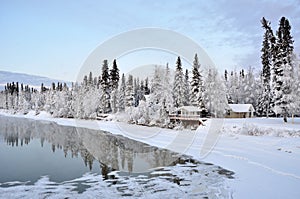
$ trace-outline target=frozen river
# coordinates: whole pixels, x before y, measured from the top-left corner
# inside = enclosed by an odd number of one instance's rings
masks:
[[[63,198],[67,197],[76,198],[96,197],[107,198],[117,198],[121,197],[134,198],[158,198],[165,196],[172,198],[228,198],[231,194],[224,183],[224,179],[235,177],[232,172],[212,164],[196,161],[188,156],[184,156],[168,150],[150,146],[124,137],[120,135],[113,135],[104,131],[67,126],[62,126],[50,121],[40,121],[22,118],[0,116],[0,198]]]

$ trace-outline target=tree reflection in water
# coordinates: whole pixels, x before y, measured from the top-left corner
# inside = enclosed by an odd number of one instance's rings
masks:
[[[102,173],[104,179],[108,179],[108,173],[112,171],[121,171],[129,174],[136,173],[142,173],[147,172],[152,168],[171,165],[173,163],[178,159],[178,155],[170,151],[149,146],[149,145],[132,140],[119,135],[113,135],[104,131],[58,125],[53,122],[29,120],[31,119],[2,117],[0,121],[0,132],[3,136],[7,144],[11,146],[28,145],[31,139],[40,139],[41,147],[43,147],[45,141],[51,143],[52,151],[54,152],[58,149],[63,151],[65,156],[77,157],[80,155],[84,163],[91,171],[95,160],[100,163],[101,175]]]

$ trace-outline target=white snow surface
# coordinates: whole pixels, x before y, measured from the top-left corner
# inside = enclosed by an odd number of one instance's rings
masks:
[[[120,122],[108,121],[82,120],[58,118],[53,118],[48,114],[42,112],[37,116],[33,111],[26,115],[12,115],[15,117],[22,117],[40,120],[54,121],[61,125],[75,126],[93,129],[99,129],[107,131],[113,134],[120,134],[129,138],[155,146],[169,149],[181,153],[193,156],[195,159],[214,164],[235,172],[234,179],[228,179],[225,183],[232,191],[231,198],[300,198],[300,118],[290,119],[288,123],[284,124],[282,118],[258,118],[236,119],[224,119],[220,135],[212,150],[204,157],[200,155],[201,148],[210,129],[211,120],[206,121],[205,126],[200,126],[196,131],[186,130],[174,130],[151,127],[132,125]],[[1,110],[0,115],[13,116]]]

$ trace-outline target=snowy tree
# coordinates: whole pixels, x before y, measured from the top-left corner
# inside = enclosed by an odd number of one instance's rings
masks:
[[[122,75],[120,88],[118,100],[118,111],[121,112],[125,111],[125,107],[126,103],[125,98],[126,94],[125,77],[124,72]]]
[[[263,68],[262,73],[262,84],[263,90],[259,96],[259,100],[258,104],[257,111],[260,115],[269,116],[271,105],[271,69],[272,63],[271,44],[271,40],[274,35],[270,25],[270,22],[268,21],[263,17],[261,21],[263,27],[265,31],[263,39],[263,42],[261,52],[262,52],[261,59]]]
[[[255,78],[254,68],[250,66],[249,67],[246,73],[245,72],[243,69],[242,72],[241,78],[242,78],[240,85],[241,98],[242,98],[241,102],[247,104],[251,104],[254,106],[256,106],[259,93],[257,85],[258,85],[259,80]]]
[[[112,69],[110,71],[110,80],[112,89],[114,89],[118,88],[120,76],[119,75],[119,70],[115,59],[114,58]]]
[[[174,80],[173,85],[173,97],[174,107],[179,108],[177,107],[183,106],[184,94],[184,83],[181,60],[180,57],[178,57],[176,63],[176,68]]]
[[[93,83],[93,76],[91,71],[89,74],[89,75],[87,83],[88,85],[92,85]]]
[[[236,70],[232,71],[231,70],[229,77],[228,76],[228,81],[226,82],[227,88],[227,98],[230,103],[240,103],[239,99],[241,98],[240,95],[239,89],[240,89],[240,80]]]
[[[145,80],[145,89],[144,87],[145,91],[145,95],[149,95],[150,94],[149,81],[148,76]]]
[[[128,107],[132,107],[134,104],[134,94],[133,81],[133,77],[134,76],[130,75],[129,74],[128,79],[126,83],[125,94],[125,106]]]
[[[161,104],[164,91],[163,88],[164,90],[162,79],[162,70],[157,66],[155,66],[155,68],[153,78],[151,84],[151,94],[150,101],[155,104]]]
[[[197,106],[201,108],[205,108],[205,105],[203,99],[203,94],[204,90],[203,85],[202,74],[201,76],[200,66],[197,54],[195,54],[193,64],[192,74],[191,87],[191,104],[195,106]]]
[[[292,82],[293,80],[292,89],[292,102],[289,106],[289,109],[293,115],[297,113],[297,114],[300,113],[300,62],[299,58],[298,61],[296,55],[294,55],[293,58],[292,62],[293,64],[293,69]]]
[[[101,80],[102,94],[101,100],[102,104],[102,111],[103,113],[107,113],[111,112],[110,95],[111,90],[110,89],[110,78],[108,65],[108,61],[106,60],[103,61],[102,70],[102,76]]]
[[[183,91],[184,89],[184,95],[183,104],[186,106],[190,105],[190,87],[188,70],[187,68],[185,73],[184,80],[184,86]]]
[[[221,117],[224,115],[225,111],[228,107],[228,104],[226,96],[226,91],[224,83],[218,75],[218,71],[215,69],[209,69],[208,74],[204,82],[205,82],[204,100],[206,105],[208,105],[208,111],[213,115],[216,117]]]
[[[134,84],[133,88],[134,94],[134,105],[136,108],[139,104],[139,102],[141,98],[141,90],[139,80],[139,78],[134,78]]]
[[[293,42],[292,37],[290,32],[291,28],[288,20],[283,16],[280,21],[279,28],[276,34],[277,36],[276,48],[275,48],[273,56],[274,56],[274,63],[275,85],[275,105],[274,110],[276,114],[282,114],[284,122],[287,122],[287,117],[289,113],[289,106],[292,102],[292,82],[291,82],[293,70],[292,58],[293,54]]]
[[[163,89],[162,97],[165,101],[165,105],[168,112],[172,109],[173,105],[172,89],[171,82],[171,78],[170,80],[171,75],[171,71],[170,70],[169,65],[167,62],[166,67],[164,73],[164,75],[162,79],[163,83],[162,85]]]
[[[111,98],[110,97],[111,103],[112,112],[115,113],[118,111],[118,92],[119,78],[120,80],[119,74],[119,70],[115,59],[113,62],[112,70],[111,68],[110,73],[110,74]]]

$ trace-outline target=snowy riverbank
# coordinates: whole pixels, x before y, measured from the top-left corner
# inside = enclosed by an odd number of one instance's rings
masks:
[[[114,134],[119,134],[152,145],[173,150],[184,154],[191,155],[196,159],[215,164],[227,169],[236,172],[233,180],[228,179],[226,183],[233,193],[233,198],[299,198],[300,192],[298,188],[300,184],[300,119],[295,119],[293,123],[283,124],[282,118],[275,118],[227,119],[223,120],[222,133],[216,139],[217,141],[212,150],[205,156],[200,156],[200,152],[206,139],[207,132],[209,132],[211,121],[207,121],[206,126],[201,126],[195,131],[185,130],[179,131],[154,127],[146,127],[111,121],[103,121],[81,120],[58,118],[53,118],[48,114],[43,112],[36,116],[33,111],[26,115],[12,115],[1,111],[0,115],[29,118],[31,119],[53,121],[61,125],[66,125],[83,127],[108,131]],[[250,136],[252,135],[261,135],[259,136]]]

